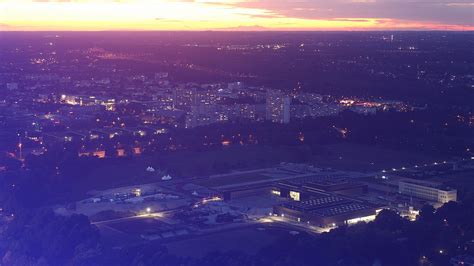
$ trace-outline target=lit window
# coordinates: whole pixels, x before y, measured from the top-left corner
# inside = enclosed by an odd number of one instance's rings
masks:
[[[289,195],[291,199],[295,200],[296,201],[300,201],[300,194],[299,192],[291,191],[290,191]]]

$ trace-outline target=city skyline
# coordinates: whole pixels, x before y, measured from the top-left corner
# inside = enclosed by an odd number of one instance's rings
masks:
[[[353,0],[347,1],[339,0],[330,2],[317,0],[295,1],[239,0],[211,1],[207,0],[184,1],[168,0],[153,1],[143,0],[102,0],[98,1],[86,0],[0,0],[0,31],[76,31],[129,30],[133,31],[150,30],[182,30],[189,31],[218,30],[233,31],[237,30],[250,31],[301,31],[324,30],[474,30],[473,10],[474,4],[467,1],[449,1],[441,0],[432,2],[422,1]]]

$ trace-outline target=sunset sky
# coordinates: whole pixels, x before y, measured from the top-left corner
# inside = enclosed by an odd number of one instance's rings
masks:
[[[372,30],[385,29],[474,30],[474,2],[470,0],[226,0],[222,1],[212,0],[80,0],[0,0],[0,30]]]

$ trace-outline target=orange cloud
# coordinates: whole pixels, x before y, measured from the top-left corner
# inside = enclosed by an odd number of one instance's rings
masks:
[[[350,16],[339,18],[328,17],[322,18],[300,17],[282,13],[274,8],[258,5],[252,6],[251,1],[237,0],[218,1],[208,0],[83,0],[0,0],[0,30],[7,30],[230,30],[234,29],[257,30],[357,30],[382,29],[426,29],[473,30],[472,26],[453,25],[426,21],[417,21],[378,17],[358,17]],[[358,0],[357,3],[372,3],[376,1]]]

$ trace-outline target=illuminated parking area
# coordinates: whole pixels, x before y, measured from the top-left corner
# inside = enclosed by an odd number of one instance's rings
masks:
[[[325,227],[322,227],[311,224],[309,221],[305,222],[295,220],[291,218],[276,214],[270,213],[268,217],[265,217],[258,219],[258,222],[267,225],[271,226],[275,225],[279,225],[289,229],[294,228],[308,233],[317,234],[328,232],[333,229],[336,228],[335,223],[333,226],[329,225]]]

